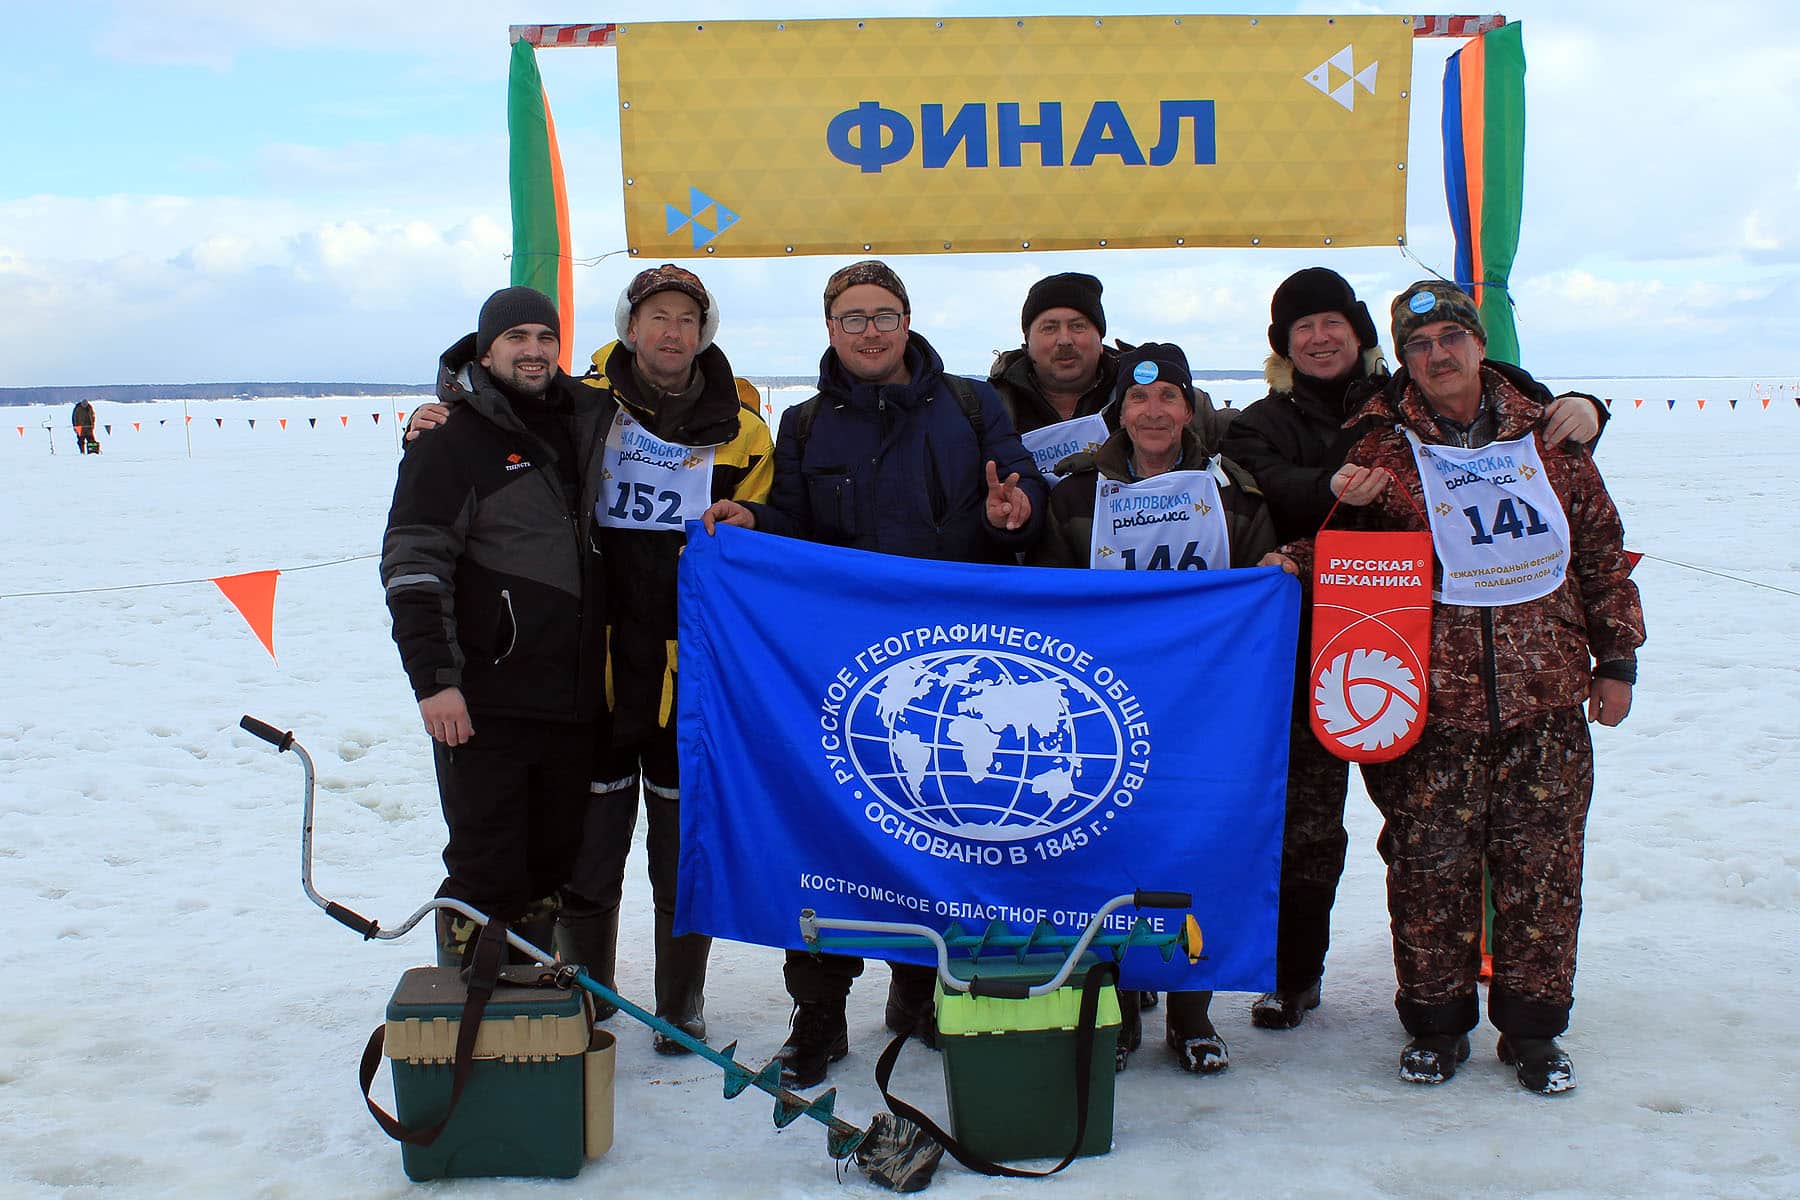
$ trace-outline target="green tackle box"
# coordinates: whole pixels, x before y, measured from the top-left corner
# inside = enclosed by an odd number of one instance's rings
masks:
[[[411,1180],[482,1176],[573,1177],[583,1167],[585,1134],[584,1062],[592,1026],[582,991],[509,983],[505,970],[484,1011],[467,1085],[449,1122],[430,1146],[402,1143],[403,1169]],[[426,1128],[440,1120],[451,1100],[456,1045],[467,991],[457,970],[422,966],[405,972],[387,1007],[384,1049],[393,1073],[397,1120],[410,1129]]]
[[[1019,999],[979,997],[937,986],[935,1000],[951,1132],[972,1151],[996,1162],[1026,1159],[1061,1159],[1076,1137],[1076,1046],[1082,982],[1094,959],[1091,954],[1071,973],[1068,984],[1042,997]],[[1112,1146],[1116,1047],[1122,1016],[1116,987],[1108,982],[1100,992],[1089,1077],[1088,1121],[1079,1152],[1082,1157],[1107,1153]],[[951,971],[960,980],[978,974],[987,979],[1003,978],[1038,984],[1052,977],[1064,960],[1060,955],[983,961],[952,960]]]

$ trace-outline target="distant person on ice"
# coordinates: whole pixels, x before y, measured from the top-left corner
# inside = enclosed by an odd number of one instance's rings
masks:
[[[608,392],[579,385],[559,370],[560,320],[551,299],[531,288],[515,287],[495,292],[481,308],[478,328],[441,357],[437,389],[451,410],[441,431],[408,444],[401,462],[381,554],[381,572],[396,642],[429,736],[449,839],[443,854],[447,876],[439,892],[511,923],[539,947],[550,943],[559,890],[570,876],[580,844],[604,699],[604,582],[594,510],[600,483],[600,453],[615,406]],[[474,939],[474,922],[439,911],[439,963],[455,966]]]
[[[1221,457],[1201,432],[1192,373],[1184,351],[1172,344],[1144,343],[1122,353],[1117,360],[1113,395],[1118,427],[1096,451],[1075,453],[1054,466],[1061,479],[1049,495],[1049,530],[1030,559],[1035,565],[1105,569],[1221,569],[1256,566],[1278,543],[1260,492],[1247,472]],[[1209,1076],[1229,1068],[1228,1048],[1209,1017],[1210,990],[1169,993],[1164,1038],[1183,1070]],[[1106,496],[1126,494],[1176,500],[1202,510],[1196,522],[1181,522],[1179,537],[1169,537],[1170,525],[1134,525],[1115,529],[1105,515]],[[1121,990],[1122,1025],[1116,1048],[1115,1069],[1122,1070],[1141,1041],[1142,1016],[1134,993]]]
[[[1593,790],[1593,753],[1587,722],[1617,726],[1629,712],[1644,621],[1616,510],[1587,451],[1547,437],[1549,391],[1521,370],[1485,359],[1485,330],[1472,299],[1452,284],[1426,280],[1403,291],[1392,305],[1392,332],[1403,366],[1362,409],[1373,428],[1349,450],[1347,462],[1372,473],[1379,494],[1353,516],[1364,527],[1430,531],[1435,552],[1428,717],[1420,743],[1395,761],[1363,767],[1370,794],[1383,815],[1399,1016],[1410,1037],[1400,1057],[1400,1079],[1421,1084],[1445,1083],[1470,1053],[1469,1031],[1477,1024],[1482,861],[1491,874],[1494,910],[1489,1018],[1499,1031],[1498,1052],[1527,1090],[1548,1095],[1574,1087],[1572,1061],[1556,1040],[1567,1028],[1573,993],[1586,819]],[[1309,575],[1311,542],[1289,546],[1303,579]]]
[[[1035,543],[1043,528],[1047,489],[991,386],[949,375],[932,345],[911,330],[909,297],[897,274],[881,260],[864,260],[834,272],[823,291],[829,347],[820,361],[819,395],[784,412],[777,441],[773,490],[766,504],[716,503],[705,514],[709,531],[719,522],[840,546],[939,561],[1010,563]],[[830,1064],[848,1055],[846,1000],[864,962],[858,957],[788,952],[784,975],[795,1006],[790,1037],[780,1052],[787,1087],[809,1087],[823,1080]],[[913,1033],[935,1046],[934,970],[926,966],[894,964],[885,1021],[894,1033]]]
[[[86,399],[82,399],[73,406],[71,421],[76,439],[79,454],[97,454],[101,452],[100,444],[94,434],[95,426],[95,413],[92,403]]]

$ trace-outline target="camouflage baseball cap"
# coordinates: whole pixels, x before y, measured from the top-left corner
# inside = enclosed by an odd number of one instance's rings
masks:
[[[696,301],[703,315],[709,311],[710,299],[704,286],[697,275],[672,263],[667,263],[641,271],[626,288],[626,299],[628,307],[633,309],[646,298],[662,291],[676,291],[687,295]]]
[[[1394,300],[1391,307],[1391,332],[1396,353],[1404,354],[1403,345],[1417,330],[1428,324],[1447,321],[1463,326],[1485,343],[1486,335],[1477,306],[1469,294],[1453,284],[1440,280],[1424,280],[1407,287]]]
[[[828,279],[824,292],[825,315],[830,317],[832,304],[838,296],[851,287],[867,284],[878,286],[895,295],[900,302],[902,312],[910,315],[910,302],[904,286],[896,273],[883,261],[870,259],[857,262],[836,271]]]

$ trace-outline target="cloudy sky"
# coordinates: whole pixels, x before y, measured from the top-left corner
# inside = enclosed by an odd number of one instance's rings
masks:
[[[758,7],[609,0],[587,12],[537,3],[326,1],[278,6],[223,0],[47,4],[0,0],[7,29],[0,74],[0,386],[246,380],[417,382],[429,380],[438,351],[472,326],[481,298],[510,279],[505,102],[508,23],[562,19],[641,20],[846,16],[841,5],[810,0]],[[1741,375],[1791,383],[1800,374],[1800,19],[1787,1],[1693,5],[1514,1],[1498,7],[1525,26],[1529,112],[1524,229],[1513,281],[1525,365],[1543,375]],[[1270,291],[1290,271],[1322,261],[1347,275],[1376,310],[1424,269],[1392,248],[1313,251],[1197,249],[897,258],[923,331],[957,371],[983,371],[993,350],[1018,343],[1017,307],[1032,279],[1072,268],[1102,275],[1111,334],[1183,343],[1196,366],[1245,370],[1261,363]],[[538,55],[565,154],[577,256],[591,259],[623,249],[614,52],[564,49]],[[816,300],[824,276],[847,257],[709,261],[699,264],[723,311],[722,343],[745,374],[808,374],[825,343]],[[1412,253],[1436,270],[1452,269],[1435,125],[1442,64],[1455,42],[1416,42],[1408,226]],[[1414,12],[1392,4],[1069,5],[1028,3],[864,4],[854,16],[1003,15],[1117,12]],[[577,273],[577,358],[611,337],[611,307],[636,264],[617,254]]]

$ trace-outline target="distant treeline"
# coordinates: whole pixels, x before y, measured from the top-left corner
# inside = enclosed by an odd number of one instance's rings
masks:
[[[177,400],[255,400],[267,398],[362,396],[429,395],[435,390],[431,384],[239,382],[233,383],[175,384],[130,384],[42,387],[0,387],[0,406],[49,405],[72,405],[80,400],[132,403]],[[814,387],[818,376],[748,376],[749,381],[760,388]],[[1246,371],[1201,370],[1193,372],[1195,380],[1240,380],[1261,378],[1260,372]]]

